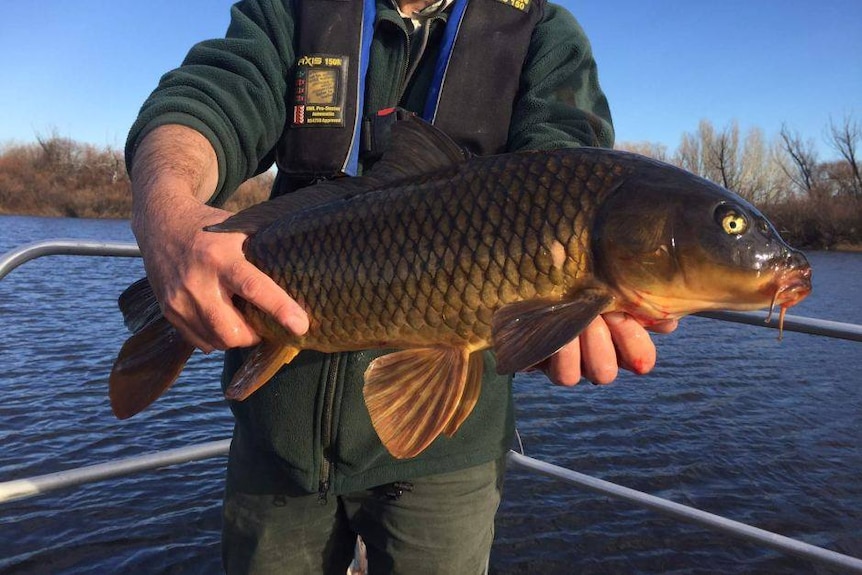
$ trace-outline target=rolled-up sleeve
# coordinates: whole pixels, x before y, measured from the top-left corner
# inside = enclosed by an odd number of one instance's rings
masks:
[[[275,148],[283,130],[286,118],[285,102],[289,73],[295,60],[294,43],[294,21],[289,0],[245,0],[231,7],[231,21],[224,38],[204,41],[192,47],[182,64],[162,77],[158,86],[144,103],[129,133],[125,150],[127,166],[131,170],[135,149],[144,136],[156,127],[167,124],[180,124],[197,130],[209,140],[216,152],[219,168],[219,184],[211,202],[220,205],[246,179],[265,170],[271,165]]]

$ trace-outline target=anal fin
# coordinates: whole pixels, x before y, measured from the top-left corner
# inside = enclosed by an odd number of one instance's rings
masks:
[[[283,365],[290,362],[299,352],[299,348],[267,341],[263,341],[255,347],[237,372],[225,391],[226,399],[241,401],[245,399],[271,379]]]
[[[434,347],[399,351],[378,358],[371,363],[365,373],[364,397],[374,428],[386,449],[396,458],[403,459],[416,456],[431,444],[448,426],[454,417],[463,420],[472,408],[472,404],[463,414],[460,404],[467,384],[471,353],[465,349],[453,347]]]

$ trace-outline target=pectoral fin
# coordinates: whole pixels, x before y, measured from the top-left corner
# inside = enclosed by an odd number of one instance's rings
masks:
[[[560,301],[532,300],[510,304],[497,311],[492,320],[492,339],[497,358],[497,372],[501,374],[521,371],[540,362],[554,354],[575,337],[609,306],[614,298],[607,290],[600,288],[586,288],[576,292],[571,298]]]
[[[414,457],[431,444],[448,426],[454,418],[463,420],[475,404],[475,399],[468,399],[469,406],[461,406],[471,365],[470,354],[466,349],[450,347],[436,347],[401,351],[382,356],[371,363],[365,373],[364,397],[374,427],[383,444],[393,456],[400,459]]]
[[[285,364],[290,362],[299,352],[299,348],[286,346],[265,341],[256,346],[237,372],[225,391],[226,399],[241,401],[245,399],[273,377],[278,370]]]

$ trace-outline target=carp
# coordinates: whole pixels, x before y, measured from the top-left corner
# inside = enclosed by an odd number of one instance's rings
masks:
[[[213,233],[240,232],[249,235],[243,247],[247,259],[277,281],[309,313],[309,330],[301,337],[287,331],[266,314],[243,301],[235,302],[262,339],[226,388],[227,399],[242,401],[304,349],[333,352],[367,349],[394,349],[371,363],[364,374],[363,396],[374,428],[389,452],[398,459],[416,456],[441,434],[452,436],[469,416],[479,396],[484,366],[481,351],[493,348],[498,373],[514,373],[544,361],[577,335],[599,314],[621,310],[647,323],[707,310],[748,310],[780,307],[782,313],[811,292],[811,269],[803,254],[787,245],[759,210],[734,193],[676,167],[630,153],[598,148],[575,148],[472,157],[434,127],[414,118],[395,123],[390,148],[366,175],[326,181],[245,209],[208,230]],[[162,316],[146,278],[126,289],[119,302],[131,332],[114,363],[109,383],[112,408],[120,419],[134,415],[160,396],[178,376],[193,349]]]

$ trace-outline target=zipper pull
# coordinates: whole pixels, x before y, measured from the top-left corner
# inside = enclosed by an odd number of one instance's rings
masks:
[[[318,495],[318,501],[320,505],[326,505],[328,502],[329,480],[323,480],[319,482]]]

